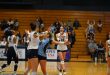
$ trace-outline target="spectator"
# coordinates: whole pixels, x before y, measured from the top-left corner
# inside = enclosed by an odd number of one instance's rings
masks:
[[[68,31],[72,31],[71,32],[73,31],[73,27],[72,26],[68,26]]]
[[[28,46],[29,40],[29,30],[25,30],[25,33],[23,35],[23,42],[26,47]],[[27,35],[27,33],[28,33],[28,34]]]
[[[95,38],[94,33],[89,32],[86,37],[88,42],[92,40],[94,40],[94,36]]]
[[[10,37],[11,32],[10,29],[11,31],[10,27],[6,27],[8,28],[5,28],[4,33],[6,40],[9,35]]]
[[[75,36],[75,32],[73,31],[74,32],[68,31],[68,38],[70,42],[70,47],[72,48],[74,44],[74,43],[76,40]]]
[[[110,31],[106,36],[107,41],[109,38],[110,40]]]
[[[16,35],[18,43],[19,44],[21,44],[22,40],[20,32],[18,31]]]
[[[77,28],[81,26],[78,20],[76,19],[78,18],[76,18],[73,24],[73,27],[75,27],[75,29],[79,29]]]
[[[56,29],[54,25],[50,25],[52,26],[50,28],[52,33],[55,33],[56,31]]]
[[[90,28],[94,29],[95,21],[96,20],[90,21],[88,19],[87,23],[88,25],[88,29],[92,29]]]
[[[68,32],[68,26],[66,22],[62,22],[61,26],[62,24],[64,27],[64,32]]]
[[[67,26],[71,26],[72,28],[72,21],[69,19],[67,22]]]
[[[10,18],[8,22],[7,20],[7,23],[11,29],[13,29],[14,23],[14,21]]]
[[[43,21],[41,17],[37,17],[35,24],[36,24],[39,29],[39,32],[44,30],[44,25]]]
[[[15,19],[14,22],[14,30],[18,30],[19,24],[18,19]]]
[[[0,44],[0,46],[6,46],[7,40],[6,42],[6,38],[4,37]]]
[[[75,31],[72,31],[72,39],[73,37],[72,42],[73,46],[76,40],[76,35]]]
[[[87,22],[88,26],[86,30],[87,35],[90,31],[91,32],[95,34],[95,28],[94,30],[95,21],[90,21],[88,20]]]
[[[98,49],[98,57],[99,55],[98,59],[100,56],[101,60],[101,61],[105,61],[105,49],[103,44],[101,40],[97,45]]]
[[[91,55],[91,59],[92,57],[94,61],[97,61],[97,56],[98,58],[97,53],[97,43],[96,45],[95,41],[92,41],[88,44],[89,52]]]
[[[8,25],[6,20],[4,18],[2,22],[1,20],[1,30],[3,30],[8,27],[10,26]]]
[[[52,24],[55,26],[56,32],[54,33],[58,33],[60,29],[61,25],[61,24],[57,18],[56,21]]]
[[[102,22],[103,21],[99,20],[97,25],[97,29],[100,33],[102,30]]]

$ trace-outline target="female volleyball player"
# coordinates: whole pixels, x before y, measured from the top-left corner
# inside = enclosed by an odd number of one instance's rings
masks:
[[[8,48],[7,53],[7,64],[3,64],[0,68],[1,69],[5,68],[5,67],[9,66],[12,60],[13,59],[15,63],[14,68],[14,75],[16,75],[16,73],[18,66],[18,61],[17,48],[16,49],[17,45],[17,40],[15,35],[15,31],[13,30],[12,30],[8,33],[10,33],[10,36],[8,36],[7,43]]]
[[[51,34],[47,32],[48,33],[44,33],[44,36],[39,45],[38,54],[39,63],[41,67],[43,74],[43,75],[47,75],[46,66],[46,50],[51,40],[50,37],[51,39]]]
[[[110,75],[110,37],[109,40],[106,41],[106,54],[107,66],[107,75]]]
[[[29,36],[28,34],[29,38],[29,41],[27,53],[28,65],[26,69],[25,75],[27,75],[29,71],[31,71],[31,75],[37,75],[38,61],[38,49],[39,43],[40,41],[39,36],[36,30],[37,29],[35,24],[31,23],[30,26],[31,26],[31,30],[30,34],[28,30]],[[36,34],[38,35],[35,35]]]
[[[62,71],[64,75],[65,74],[66,74],[65,62],[65,58],[67,49],[68,39],[68,35],[65,31],[64,33],[64,27],[62,25],[60,28],[60,32],[56,34],[56,37],[57,41],[54,40],[53,42],[57,44],[57,47],[58,55],[60,59],[60,64],[58,65],[59,75],[62,75]]]

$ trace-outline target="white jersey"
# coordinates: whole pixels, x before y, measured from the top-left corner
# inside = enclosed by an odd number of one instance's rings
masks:
[[[108,48],[110,48],[110,40],[107,40]]]
[[[10,47],[14,47],[15,46],[14,39],[16,36],[14,35],[10,36],[8,36],[8,44],[9,42],[8,46]]]
[[[64,43],[65,40],[68,40],[67,35],[65,32],[62,36],[60,33],[58,33],[56,38],[57,38],[58,41],[62,43]],[[63,44],[58,44],[57,46],[57,50],[67,50],[67,45]]]
[[[38,49],[39,44],[40,40],[39,37],[35,38],[34,38],[33,34],[34,36],[35,31],[32,31],[30,34],[30,38],[29,42],[28,49]]]

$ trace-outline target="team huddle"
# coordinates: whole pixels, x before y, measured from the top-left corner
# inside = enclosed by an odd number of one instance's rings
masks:
[[[43,75],[48,75],[46,69],[46,50],[48,46],[48,45],[53,43],[56,44],[57,48],[58,56],[60,60],[60,62],[58,62],[57,68],[59,72],[59,75],[64,75],[66,74],[65,59],[67,49],[67,45],[70,44],[68,40],[68,36],[67,32],[64,32],[64,28],[65,27],[61,26],[59,32],[60,33],[54,34],[54,37],[52,34],[49,30],[49,28],[47,31],[41,32],[37,31],[39,30],[36,26],[36,25],[32,23],[30,24],[31,28],[31,32],[30,33],[28,29],[26,32],[28,35],[28,40],[29,40],[26,50],[27,50],[26,53],[27,62],[28,66],[27,64],[24,75],[29,75],[27,74],[33,75],[37,75],[38,64],[39,65],[41,66],[41,69],[43,73]],[[10,34],[7,38],[6,50],[7,56],[7,63],[2,65],[0,68],[0,70],[1,70],[6,67],[9,66],[12,60],[13,59],[15,63],[14,67],[14,71],[13,75],[16,75],[17,70],[19,65],[18,64],[19,59],[18,57],[17,46],[18,42],[15,35],[15,31],[13,30],[12,29]]]

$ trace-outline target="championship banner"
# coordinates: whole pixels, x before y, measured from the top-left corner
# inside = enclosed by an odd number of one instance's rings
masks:
[[[19,59],[23,59],[24,61],[25,57],[25,48],[17,48],[18,52],[18,57]],[[0,48],[0,59],[6,59],[7,58],[5,52],[5,48]]]
[[[48,49],[46,50],[47,60],[49,59],[50,60],[56,60],[57,58],[57,50],[55,49]]]

